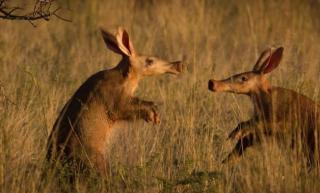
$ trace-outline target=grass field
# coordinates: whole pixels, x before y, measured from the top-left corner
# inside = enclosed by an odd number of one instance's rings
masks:
[[[253,109],[247,96],[211,93],[207,89],[207,81],[211,78],[220,79],[236,73],[251,69],[261,51],[270,46],[285,46],[284,57],[279,67],[270,77],[273,84],[298,91],[308,96],[316,101],[320,101],[320,25],[320,0],[274,0],[270,1],[256,0],[247,1],[201,0],[194,1],[174,0],[149,1],[135,0],[112,0],[72,1],[58,1],[65,9],[60,13],[72,17],[71,23],[56,19],[38,22],[36,28],[26,22],[0,20],[0,193],[10,193],[59,192],[58,179],[41,177],[41,170],[46,150],[46,141],[53,124],[64,104],[86,78],[97,71],[115,66],[121,58],[105,48],[98,27],[109,29],[122,25],[127,29],[138,51],[172,60],[184,59],[189,70],[179,77],[163,76],[149,78],[142,81],[137,91],[139,97],[161,103],[160,110],[162,123],[158,126],[141,122],[134,123],[127,129],[120,131],[111,148],[110,159],[115,175],[109,176],[107,181],[93,178],[78,179],[76,190],[82,192],[232,192],[240,193],[307,192],[319,193],[320,189],[320,178],[313,172],[308,172],[290,152],[275,145],[268,146],[264,145],[253,148],[244,155],[237,163],[222,165],[221,161],[233,147],[225,145],[226,136],[239,122],[250,118]]]

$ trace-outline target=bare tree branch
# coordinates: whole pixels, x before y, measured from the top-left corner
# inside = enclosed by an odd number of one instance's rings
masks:
[[[17,6],[15,7],[11,7],[6,4],[8,4],[8,0],[0,0],[0,19],[15,20],[24,20],[29,21],[34,27],[35,25],[32,21],[38,20],[42,20],[49,21],[49,19],[53,16],[64,21],[71,22],[70,20],[58,15],[58,11],[61,9],[60,7],[53,9],[53,5],[55,0],[36,0],[36,1],[34,5],[33,12],[26,14],[19,15],[14,13],[18,10],[22,10],[23,8]]]

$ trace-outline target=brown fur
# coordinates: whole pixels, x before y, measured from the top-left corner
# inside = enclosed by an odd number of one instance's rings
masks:
[[[253,103],[254,109],[254,116],[248,121],[239,123],[237,127],[229,134],[228,140],[237,139],[238,141],[235,148],[223,162],[225,162],[241,155],[249,147],[261,141],[263,137],[273,136],[289,145],[299,151],[301,150],[308,160],[308,164],[312,165],[319,161],[319,143],[320,111],[320,106],[309,98],[292,90],[279,87],[274,87],[270,85],[265,76],[279,65],[282,55],[283,48],[281,46],[272,53],[271,50],[267,50],[262,53],[252,71],[238,74],[227,79],[219,81],[213,80],[209,80],[209,89],[215,92],[220,92],[224,91],[248,95]],[[268,53],[268,56],[261,65],[261,61]]]
[[[48,140],[47,160],[60,161],[78,160],[88,166],[97,168],[99,172],[104,173],[107,171],[106,149],[111,139],[117,123],[128,121],[135,119],[143,119],[148,122],[152,122],[158,124],[160,120],[154,102],[145,101],[133,96],[134,92],[137,87],[140,80],[146,76],[165,73],[170,73],[177,74],[182,71],[182,62],[169,62],[153,57],[138,55],[133,49],[132,44],[126,31],[120,28],[116,36],[103,30],[102,31],[103,38],[109,49],[123,56],[122,60],[115,68],[98,72],[87,79],[80,87],[66,104],[57,119]]]

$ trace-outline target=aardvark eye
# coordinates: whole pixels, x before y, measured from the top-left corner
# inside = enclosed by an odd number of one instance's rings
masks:
[[[150,58],[148,58],[144,61],[146,62],[146,66],[149,66],[153,64],[153,60]]]
[[[242,80],[243,82],[248,80],[249,79],[245,76],[242,76],[241,78],[241,82]]]

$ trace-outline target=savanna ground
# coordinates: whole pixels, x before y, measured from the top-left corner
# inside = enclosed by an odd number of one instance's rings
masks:
[[[269,46],[285,46],[284,57],[279,67],[270,77],[273,84],[293,89],[303,93],[316,101],[320,101],[319,86],[320,78],[320,4],[319,0],[245,1],[202,0],[196,1],[170,0],[156,1],[129,0],[83,1],[59,1],[65,9],[66,14],[71,15],[72,23],[55,19],[48,22],[37,22],[36,28],[26,22],[0,20],[0,190],[4,193],[60,192],[59,179],[40,176],[46,149],[46,139],[59,112],[67,100],[86,78],[97,71],[115,66],[121,57],[107,50],[100,35],[99,27],[109,27],[124,26],[129,32],[138,51],[173,60],[183,59],[188,65],[188,71],[179,77],[163,76],[148,78],[142,82],[137,92],[138,97],[162,103],[160,110],[162,123],[158,126],[141,122],[133,123],[130,128],[120,131],[111,148],[110,159],[114,173],[106,182],[101,179],[78,179],[76,187],[77,192],[244,192],[311,192],[318,193],[320,189],[320,178],[312,172],[308,172],[300,163],[302,158],[295,158],[288,149],[282,149],[275,145],[264,145],[253,148],[235,164],[222,165],[221,161],[232,147],[225,144],[226,135],[241,121],[248,119],[252,113],[252,108],[247,97],[238,95],[210,93],[207,89],[207,82],[209,78],[221,79],[235,73],[251,69],[260,52]]]

